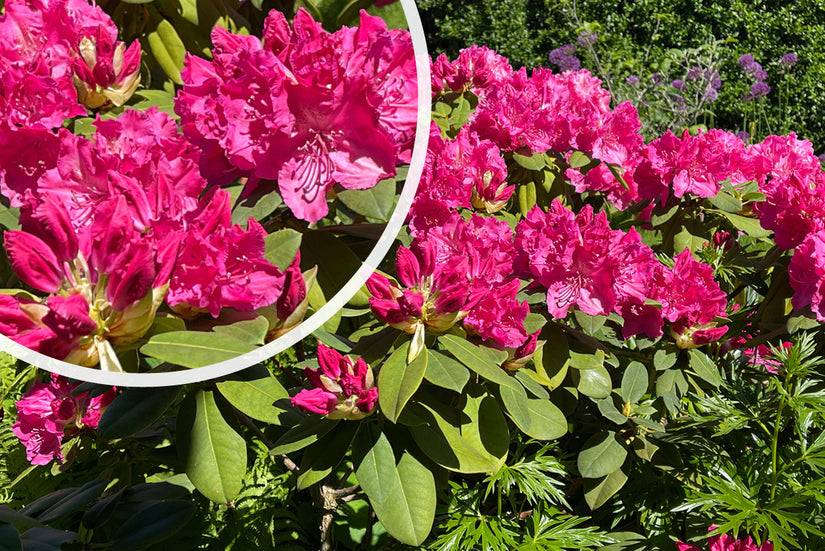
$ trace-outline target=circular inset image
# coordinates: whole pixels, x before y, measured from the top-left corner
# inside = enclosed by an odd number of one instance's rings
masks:
[[[342,315],[369,307],[363,284],[390,248],[409,209],[424,165],[430,122],[429,62],[422,26],[413,0],[377,1],[367,10],[344,8],[262,12],[254,0],[209,22],[184,10],[170,19],[154,4],[120,4],[110,14],[94,4],[45,16],[25,4],[8,5],[4,21],[20,59],[3,61],[6,73],[21,73],[4,84],[2,109],[7,124],[0,127],[0,221],[4,248],[0,258],[0,349],[30,364],[74,379],[124,387],[180,385],[223,376],[264,361],[321,328],[334,332]],[[19,24],[34,17],[43,25]]]

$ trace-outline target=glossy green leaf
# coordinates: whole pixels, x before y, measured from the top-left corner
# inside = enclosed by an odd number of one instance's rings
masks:
[[[64,497],[60,500],[41,513],[37,515],[37,520],[42,523],[47,524],[70,515],[86,508],[98,498],[106,486],[107,481],[98,479],[90,481],[70,494]]]
[[[713,386],[718,387],[723,383],[717,367],[706,354],[696,349],[691,349],[688,351],[689,357],[689,365],[692,371],[699,377]]]
[[[438,386],[459,392],[461,391],[470,379],[470,374],[467,368],[456,360],[437,351],[428,350],[427,370],[425,372],[425,378],[431,383]]]
[[[427,365],[428,350],[424,349],[411,363],[407,364],[407,356],[410,345],[408,341],[396,350],[381,367],[378,377],[379,401],[382,412],[391,422],[395,423],[408,401],[418,389],[423,380]]]
[[[342,421],[335,419],[328,419],[324,417],[316,416],[310,416],[288,431],[275,442],[275,446],[271,451],[272,454],[287,454],[304,448],[312,444],[317,441],[338,425]]]
[[[530,411],[527,406],[528,397],[526,392],[522,385],[518,385],[514,387],[500,387],[500,394],[504,408],[505,413],[512,419],[521,431],[529,434],[530,428],[532,424],[532,417]]]
[[[115,439],[130,436],[148,427],[160,418],[176,400],[180,392],[180,387],[171,387],[149,388],[132,387],[126,389],[114,399],[106,409],[101,417],[98,427],[101,436],[108,439]]]
[[[226,420],[217,404],[214,391],[200,390],[187,397],[182,406],[178,419],[178,452],[185,471],[191,482],[204,496],[218,503],[227,503],[235,499],[242,487],[247,465],[246,442]]]
[[[654,353],[653,363],[656,370],[666,370],[675,365],[677,358],[677,354],[660,349]]]
[[[722,210],[715,210],[711,212],[719,213],[730,221],[735,228],[754,238],[760,238],[769,237],[772,232],[763,229],[758,219],[746,217],[736,214],[726,212]]]
[[[594,369],[574,370],[574,380],[578,379],[575,387],[583,394],[590,397],[600,399],[609,396],[612,390],[612,385],[610,375],[606,368],[601,367]]]
[[[531,156],[527,156],[516,153],[513,153],[513,159],[522,167],[528,170],[542,170],[546,165],[543,153],[539,152],[540,153],[535,153]]]
[[[591,510],[595,510],[605,503],[623,487],[628,478],[627,474],[620,468],[603,477],[595,479],[584,479],[584,486],[585,500]]]
[[[674,254],[680,253],[686,249],[688,249],[692,252],[699,251],[708,240],[708,239],[691,234],[687,229],[683,229],[674,236]]]
[[[618,440],[616,433],[612,431],[602,431],[587,439],[577,457],[577,466],[581,475],[586,478],[599,478],[607,475],[620,468],[627,456],[627,450]]]
[[[621,393],[622,397],[626,402],[635,403],[641,399],[647,391],[649,383],[648,373],[646,367],[639,362],[633,361],[627,367],[623,375],[621,385]]]
[[[450,470],[466,473],[495,473],[504,464],[509,443],[509,433],[504,415],[495,399],[484,392],[483,388],[477,385],[467,385],[457,408],[435,403],[418,405],[413,412],[424,422],[410,428],[416,443],[433,461]]]
[[[186,49],[174,26],[167,19],[161,19],[154,30],[147,35],[149,49],[158,64],[172,81],[177,84],[182,85],[181,72],[186,52]]]
[[[432,473],[409,453],[404,452],[397,466],[391,445],[384,434],[380,434],[357,467],[356,478],[367,495],[378,518],[382,524],[393,537],[403,543],[416,546],[421,544],[429,534],[434,519],[436,502],[435,483]]]
[[[551,440],[559,438],[568,432],[568,428],[567,421],[563,413],[557,406],[547,399],[537,399],[529,398],[526,403],[527,409],[531,419],[531,424],[529,429],[522,429],[523,432],[529,436],[538,440]]]
[[[328,433],[312,445],[305,449],[300,467],[300,473],[297,479],[298,490],[307,488],[320,481],[331,473],[334,468],[339,464],[349,450],[361,424],[356,422],[342,422],[337,429]]]
[[[389,219],[393,207],[396,190],[396,182],[395,178],[387,178],[379,182],[372,188],[361,190],[345,190],[338,192],[338,198],[349,208],[356,213],[371,218],[385,221]]]
[[[574,311],[574,316],[577,322],[584,332],[585,332],[589,335],[594,335],[597,331],[603,327],[607,320],[607,316],[601,315],[589,315],[578,309]]]
[[[603,367],[605,359],[605,354],[600,348],[591,353],[584,353],[570,352],[570,367],[580,370],[588,370]]]
[[[286,228],[265,236],[265,259],[282,270],[286,270],[293,261],[302,241],[302,235],[298,232],[292,229]]]
[[[269,377],[247,381],[224,381],[217,384],[218,390],[227,400],[231,404],[243,413],[252,418],[264,422],[274,424],[281,424],[282,417],[286,411],[289,394],[275,377]],[[282,400],[282,408],[273,404]]]
[[[233,359],[241,355],[256,349],[256,346],[229,336],[212,333],[193,331],[163,333],[155,336],[140,349],[143,354],[160,360],[185,367],[194,368],[202,367],[223,361]]]
[[[196,512],[196,507],[193,502],[181,500],[155,501],[142,509],[124,521],[119,527],[114,537],[114,548],[120,550],[143,549],[166,540],[186,525]]]
[[[507,372],[492,360],[490,355],[481,347],[473,344],[463,338],[453,335],[447,334],[439,337],[439,342],[460,362],[485,379],[502,386],[514,389],[521,386]]]
[[[110,519],[117,509],[121,501],[126,489],[124,488],[119,491],[100,500],[91,507],[83,514],[82,521],[83,526],[92,530],[96,529]]]
[[[235,204],[232,210],[232,223],[246,227],[250,217],[257,221],[261,221],[274,212],[277,208],[283,204],[283,199],[277,191],[270,191],[262,195],[258,194],[254,194],[241,200]]]
[[[240,342],[252,345],[263,345],[269,328],[269,322],[265,317],[259,315],[252,319],[240,321],[227,325],[221,325],[215,326],[212,330],[215,334],[232,338]]]
[[[717,195],[708,199],[709,202],[717,208],[728,213],[736,213],[742,210],[743,205],[741,200],[733,196],[727,190],[720,190]]]

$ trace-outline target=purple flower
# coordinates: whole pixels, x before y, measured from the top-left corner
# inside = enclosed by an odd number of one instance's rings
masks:
[[[743,131],[740,131],[735,134],[737,138],[738,138],[743,142],[748,142],[750,139],[750,135],[747,131],[741,130]]]
[[[662,75],[658,73],[655,73],[651,75],[651,79],[653,80],[654,85],[659,86],[657,85],[661,85],[664,83],[664,79]]]
[[[579,47],[586,47],[594,44],[598,40],[598,36],[595,32],[589,31],[584,31],[578,36],[577,40]]]
[[[637,83],[638,85],[639,80],[638,76],[634,75],[633,75],[626,77],[626,83],[634,87]]]
[[[563,46],[562,47],[561,49],[564,55],[571,55],[575,53],[577,49],[576,45],[571,43],[572,44],[567,44]]]
[[[701,75],[701,68],[699,67],[691,67],[687,73],[686,75],[686,79],[696,79],[700,77]]]
[[[771,87],[767,83],[763,82],[755,82],[751,87],[750,91],[750,95],[755,99],[763,97],[769,94],[771,90]]]
[[[552,50],[548,57],[550,63],[557,65],[562,72],[569,71],[577,71],[580,67],[580,60],[571,54],[576,51],[576,46],[573,44],[568,44],[556,49]]]
[[[755,59],[750,54],[746,54],[741,56],[738,60],[739,65],[744,69],[746,69],[755,63]]]
[[[718,98],[718,94],[717,90],[712,87],[708,87],[705,92],[705,99],[710,102],[715,102]]]
[[[798,60],[796,55],[793,53],[788,53],[783,56],[780,60],[780,64],[787,68],[790,68],[796,65]]]
[[[766,72],[760,68],[753,72],[754,79],[758,82],[763,82],[768,79],[767,78],[768,76]]]
[[[818,155],[818,158],[821,164],[825,165],[825,153]]]
[[[685,82],[680,79],[676,79],[671,82],[671,86],[676,89],[681,91],[685,91],[687,87]]]

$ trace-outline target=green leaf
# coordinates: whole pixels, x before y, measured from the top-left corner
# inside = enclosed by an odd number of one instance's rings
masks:
[[[339,424],[337,429],[328,433],[304,451],[300,467],[300,473],[297,480],[297,486],[299,490],[307,488],[318,482],[330,474],[341,461],[349,450],[361,424],[353,422]]]
[[[528,397],[526,391],[520,384],[515,387],[500,387],[500,394],[505,412],[515,423],[522,432],[529,434],[532,423],[532,419],[531,414],[527,406]]]
[[[288,431],[275,442],[275,446],[270,453],[276,455],[287,454],[304,448],[312,444],[317,441],[337,426],[340,420],[336,419],[330,419],[318,416],[310,416]]]
[[[628,454],[627,450],[618,440],[616,433],[612,431],[600,431],[589,438],[584,444],[577,458],[577,466],[581,475],[586,478],[599,478],[607,475],[620,468],[624,462]]]
[[[529,430],[522,429],[525,434],[538,440],[551,440],[559,438],[568,432],[568,427],[566,418],[560,409],[554,404],[546,399],[533,399],[531,398],[527,400],[527,408],[532,421]]]
[[[668,352],[662,349],[658,349],[654,355],[653,362],[655,369],[660,371],[668,369],[677,363],[677,355],[672,352]]]
[[[502,386],[514,389],[520,387],[519,383],[509,376],[505,370],[492,360],[490,355],[480,347],[469,342],[465,339],[454,335],[447,334],[439,337],[439,342],[460,362],[485,379]]]
[[[423,349],[415,359],[408,365],[407,356],[411,344],[407,342],[396,350],[381,367],[378,377],[379,401],[382,412],[392,423],[396,422],[404,407],[420,386],[427,368],[427,348]]]
[[[523,324],[525,330],[528,335],[532,335],[543,328],[547,322],[547,319],[543,315],[535,313],[528,313],[526,318]]]
[[[622,413],[622,407],[621,400],[615,393],[611,393],[608,397],[601,399],[597,401],[597,406],[602,416],[616,424],[621,425],[627,422],[628,418]]]
[[[99,497],[106,485],[108,481],[98,479],[87,483],[62,499],[41,513],[37,515],[37,520],[42,523],[47,524],[59,519],[66,517],[78,511],[85,509]]]
[[[640,436],[635,438],[631,444],[634,451],[639,458],[646,461],[651,461],[656,451],[660,448],[645,438]]]
[[[603,327],[608,318],[603,315],[590,315],[585,313],[580,310],[574,310],[574,317],[582,329],[589,335],[594,335],[597,331]]]
[[[428,350],[428,355],[427,368],[425,374],[425,378],[432,384],[458,392],[462,390],[469,380],[470,376],[469,370],[456,360],[436,351]]]
[[[167,91],[163,90],[146,89],[136,91],[134,95],[143,99],[130,107],[139,110],[146,110],[152,107],[157,107],[159,111],[165,112],[173,117],[178,118],[174,111],[174,96]]]
[[[635,403],[639,401],[646,392],[649,384],[648,372],[645,366],[639,362],[633,361],[628,366],[623,375],[621,386],[621,393],[622,397],[626,402]]]
[[[750,237],[758,238],[762,238],[770,236],[772,232],[765,230],[757,219],[745,217],[740,215],[726,212],[722,210],[713,210],[710,212],[715,212],[727,218],[736,229],[742,231]]]
[[[583,394],[590,397],[600,399],[609,396],[612,390],[612,382],[608,371],[603,366],[595,369],[574,370],[574,383],[577,378],[576,388]]]
[[[601,349],[597,349],[594,353],[590,354],[591,353],[584,354],[570,351],[570,367],[580,370],[588,370],[603,367],[605,359],[605,354]]]
[[[288,406],[289,394],[275,377],[269,377],[247,381],[224,381],[217,384],[218,390],[227,400],[232,405],[251,418],[267,423],[280,425],[285,412],[292,410]],[[282,400],[283,407],[279,407],[273,404]]]
[[[78,533],[44,526],[32,528],[23,533],[20,538],[24,551],[60,551],[63,544],[75,540]]]
[[[742,201],[735,197],[725,190],[720,190],[718,194],[714,197],[709,198],[708,201],[717,208],[728,213],[735,213],[741,211],[743,206]]]
[[[19,208],[11,207],[6,207],[0,204],[0,225],[9,230],[20,230],[19,217],[20,213]]]
[[[184,45],[173,25],[167,19],[161,19],[155,29],[147,35],[147,39],[150,51],[160,67],[175,84],[182,85],[183,83],[180,72],[183,66],[186,50]]]
[[[113,548],[120,550],[142,549],[164,541],[177,532],[191,520],[196,512],[196,508],[193,502],[181,500],[169,500],[152,502],[124,521],[120,526],[115,534]]]
[[[219,408],[213,391],[200,390],[187,397],[182,406],[178,419],[178,453],[187,475],[194,486],[207,498],[218,503],[227,503],[235,499],[242,487],[247,465],[246,443],[243,438],[229,425]]]
[[[380,434],[356,469],[356,478],[367,495],[380,522],[394,538],[406,544],[416,546],[421,544],[429,534],[434,519],[436,502],[435,483],[432,473],[411,455],[405,451],[397,465],[391,445],[384,434]]]
[[[81,522],[84,527],[94,530],[101,526],[110,519],[120,504],[126,488],[122,488],[121,490],[98,501],[84,513]]]
[[[302,234],[294,230],[286,228],[266,236],[265,241],[265,259],[283,271],[287,269],[293,261],[302,241]]]
[[[154,336],[139,350],[145,355],[180,366],[192,368],[197,368],[232,359],[256,349],[256,346],[229,336],[212,333],[192,331],[164,333]]]
[[[143,388],[134,387],[126,389],[114,399],[106,409],[101,417],[98,427],[101,436],[108,439],[126,438],[146,428],[159,419],[176,400],[180,392],[180,387]]]
[[[597,479],[585,479],[584,484],[585,500],[591,510],[595,510],[605,503],[623,487],[628,478],[623,469],[618,469],[605,476]]]
[[[242,200],[235,204],[232,210],[232,223],[246,227],[250,217],[258,221],[263,220],[283,204],[283,199],[277,191],[270,191],[263,194],[254,194]]]
[[[0,504],[0,523],[6,523],[21,528],[29,528],[39,526],[41,526],[41,523],[28,515],[21,513],[13,509],[6,505]]]
[[[686,229],[681,229],[683,230],[674,236],[674,254],[680,253],[688,248],[691,252],[695,252],[701,249],[708,240],[704,238],[693,235]]]
[[[513,159],[522,167],[528,170],[532,170],[537,171],[543,169],[546,165],[543,153],[539,152],[534,154],[531,156],[525,156],[517,153],[513,153]]]
[[[450,470],[465,473],[484,473],[493,474],[504,464],[509,444],[509,433],[506,420],[495,398],[485,392],[482,386],[470,384],[466,387],[457,408],[443,404],[434,403],[426,404],[416,404],[414,414],[422,420],[423,424],[409,427],[415,441],[431,460]]]
[[[388,220],[392,211],[396,190],[396,182],[395,178],[389,178],[380,181],[372,188],[360,190],[345,190],[338,192],[338,198],[349,208],[356,213],[367,217],[384,221]]]
[[[19,534],[16,528],[9,524],[0,524],[0,551],[22,551],[22,546]]]
[[[688,351],[689,357],[689,366],[696,375],[713,386],[718,387],[723,383],[718,369],[713,363],[707,355],[697,349],[691,349]]]
[[[536,375],[528,371],[528,374],[538,382],[548,387],[552,390],[559,387],[567,376],[570,360],[570,353],[567,339],[563,331],[554,325],[545,327],[541,337],[547,339],[543,345],[538,347],[534,353],[533,360],[536,371]]]
[[[213,327],[212,331],[216,334],[232,338],[240,342],[252,345],[263,345],[269,328],[269,323],[266,317],[259,315],[253,319],[240,321],[229,325],[220,325]]]
[[[323,292],[325,298],[329,299],[341,289],[361,267],[362,263],[358,257],[346,244],[343,240],[323,231],[307,231],[303,236],[301,247],[301,261],[302,271],[317,265],[319,269],[317,282]],[[353,297],[348,304],[354,307],[368,307],[370,295],[363,286]]]

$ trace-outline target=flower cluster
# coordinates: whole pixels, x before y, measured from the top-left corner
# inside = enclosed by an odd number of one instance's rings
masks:
[[[773,551],[774,547],[772,543],[768,542],[757,545],[749,535],[746,540],[740,540],[726,534],[712,536],[708,539],[709,551]],[[697,547],[686,543],[678,542],[677,547],[679,551],[702,551]],[[710,530],[716,529],[716,526],[711,526]]]
[[[73,436],[83,429],[93,429],[97,427],[103,411],[115,397],[115,388],[92,398],[87,392],[73,393],[78,384],[73,384],[63,377],[52,374],[50,383],[36,382],[16,404],[18,415],[12,429],[26,449],[28,461],[34,465],[45,465],[56,459],[61,464],[65,459],[62,448],[64,438]]]
[[[388,29],[382,19],[362,13],[360,26],[328,33],[302,8],[295,16],[292,29],[281,12],[273,11],[266,20],[263,42],[254,37],[235,35],[217,26],[211,34],[214,46],[212,62],[188,55],[182,75],[184,85],[175,102],[185,135],[202,149],[199,168],[211,183],[223,184],[242,176],[248,179],[242,195],[277,190],[296,217],[315,223],[328,213],[327,195],[336,183],[346,189],[366,189],[375,186],[379,180],[395,175],[397,164],[410,161],[417,109],[414,56],[408,33]]]
[[[768,76],[759,63],[749,54],[741,55],[738,62],[745,74],[751,76],[754,80],[749,92],[741,100],[748,102],[765,96],[769,94],[771,90],[770,86],[766,81]]]
[[[139,82],[140,46],[136,41],[128,47],[117,41],[117,28],[102,9],[83,0],[48,0],[44,2],[18,0],[6,3],[5,12],[0,21],[0,113],[6,125],[45,128],[58,128],[66,118],[86,114],[86,107],[94,109],[123,105],[134,92]]]
[[[306,367],[305,375],[314,388],[302,390],[291,399],[292,404],[308,413],[318,413],[332,419],[342,419],[357,420],[368,416],[375,410],[378,398],[378,390],[374,385],[374,378],[371,368],[359,357],[355,363],[335,350],[319,343],[318,348],[318,360],[320,369],[314,370]]]

